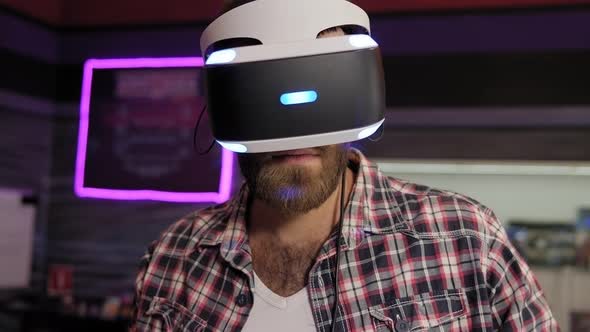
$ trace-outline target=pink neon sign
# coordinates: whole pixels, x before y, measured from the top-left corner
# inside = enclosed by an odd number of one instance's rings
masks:
[[[125,59],[93,59],[87,60],[84,66],[80,112],[77,153],[76,160],[74,189],[77,196],[82,197],[122,200],[150,200],[174,202],[211,202],[220,203],[229,199],[231,191],[234,156],[230,150],[222,149],[222,155],[221,172],[219,182],[219,190],[215,192],[174,192],[154,190],[126,190],[95,188],[84,186],[85,172],[85,166],[87,154],[88,133],[93,71],[97,69],[161,68],[188,67],[203,67],[203,58],[197,57],[187,57],[185,58],[147,58]]]

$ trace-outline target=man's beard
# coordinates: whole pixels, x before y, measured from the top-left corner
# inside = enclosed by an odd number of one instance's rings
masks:
[[[253,154],[239,154],[239,161],[241,172],[245,178],[251,192],[259,199],[279,211],[283,216],[290,216],[303,214],[322,205],[336,189],[347,164],[347,147],[343,145],[332,145],[314,148],[319,154],[321,161],[321,167],[310,167],[306,165],[282,165],[278,163],[273,163],[271,154],[267,153]]]

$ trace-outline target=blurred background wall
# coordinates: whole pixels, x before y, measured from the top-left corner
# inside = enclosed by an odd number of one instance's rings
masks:
[[[581,208],[590,207],[590,95],[588,85],[590,74],[590,7],[586,1],[530,0],[442,1],[356,1],[371,14],[374,37],[382,47],[387,83],[386,133],[380,142],[364,142],[358,146],[390,175],[469,194],[495,210],[504,222],[527,220],[536,223],[574,224]],[[110,321],[101,318],[105,298],[126,299],[132,291],[137,262],[147,245],[175,220],[204,205],[80,199],[72,192],[83,62],[90,58],[172,57],[200,56],[198,43],[201,32],[222,7],[222,1],[148,1],[0,0],[0,188],[19,198],[22,206],[34,209],[32,242],[23,244],[32,248],[30,276],[23,286],[0,290],[2,303],[10,303],[8,314],[0,313],[0,331],[46,331],[102,329],[123,329],[125,319]],[[60,265],[72,270],[72,301],[69,313],[64,313],[46,297],[49,272]],[[540,166],[559,171],[539,172],[492,166]],[[560,311],[558,318],[566,331],[570,329],[570,309]],[[432,165],[425,170],[411,165]],[[494,171],[480,171],[491,164]],[[555,281],[555,272],[546,278]]]

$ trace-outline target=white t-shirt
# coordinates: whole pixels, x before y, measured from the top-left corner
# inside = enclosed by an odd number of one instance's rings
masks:
[[[283,297],[273,292],[266,286],[262,282],[254,272],[254,278],[255,284],[253,290],[253,307],[247,320],[242,330],[244,332],[261,332],[270,331],[274,332],[278,331],[285,332],[315,332],[316,329],[306,287],[289,297]]]

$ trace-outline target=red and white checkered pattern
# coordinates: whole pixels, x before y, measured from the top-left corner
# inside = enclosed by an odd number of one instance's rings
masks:
[[[350,164],[357,168],[357,178],[344,219],[342,253],[338,269],[340,286],[340,305],[336,319],[337,331],[424,331],[555,331],[559,330],[540,288],[528,266],[510,243],[502,226],[491,210],[470,198],[451,192],[434,189],[385,176],[357,150]],[[253,267],[245,225],[245,214],[249,191],[244,185],[241,192],[230,202],[193,213],[172,225],[149,249],[143,258],[137,279],[136,314],[131,330],[144,331],[240,331],[252,307]],[[332,322],[331,309],[334,299],[335,233],[326,242],[310,272],[307,288],[317,331],[328,331]]]

